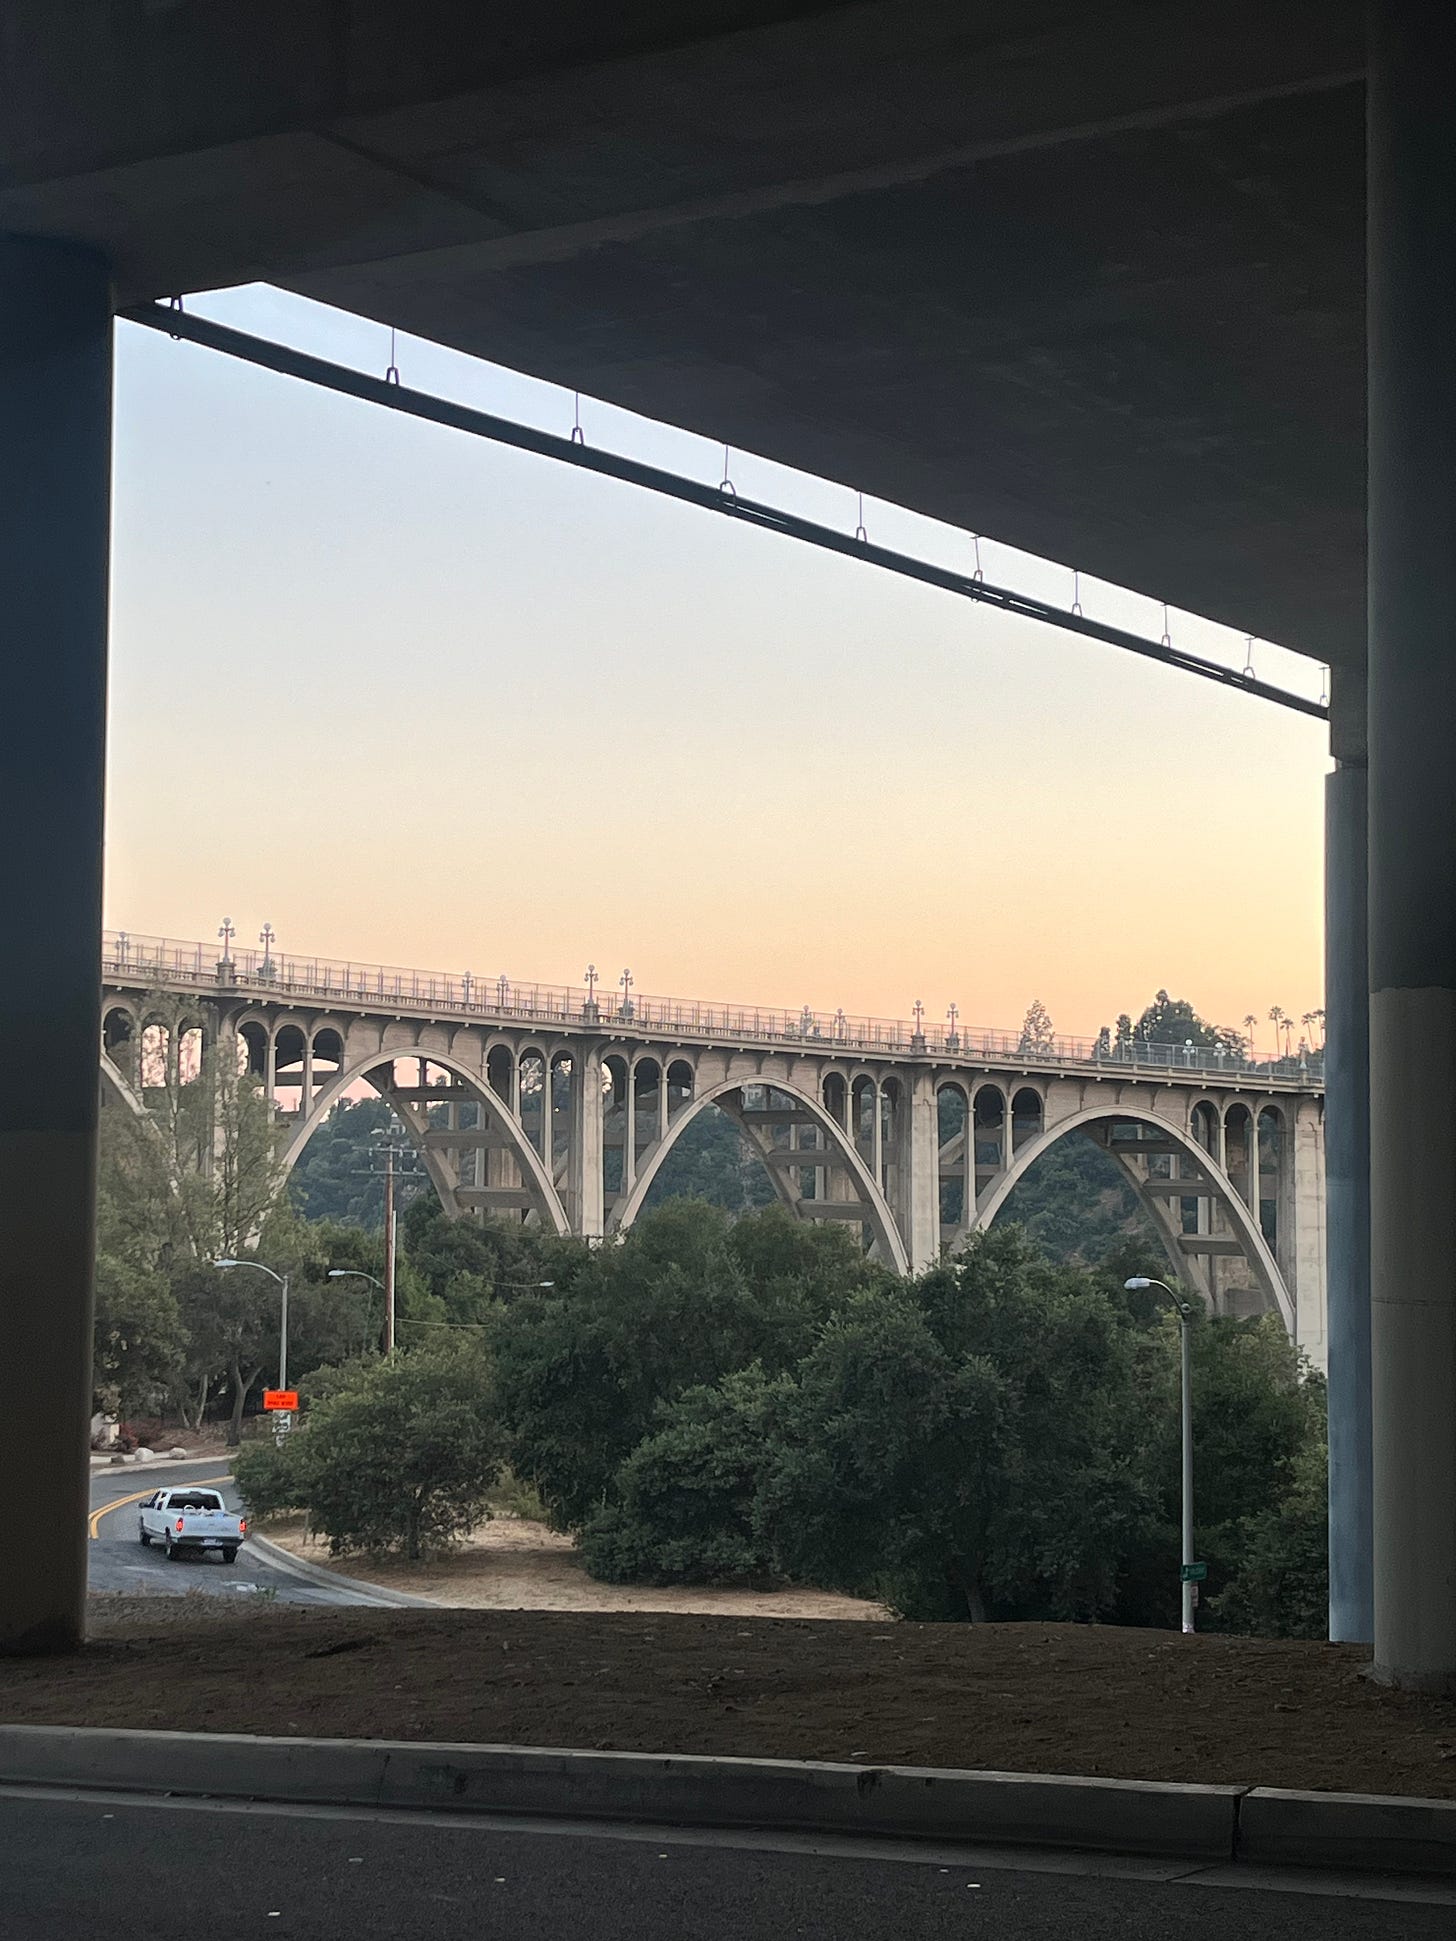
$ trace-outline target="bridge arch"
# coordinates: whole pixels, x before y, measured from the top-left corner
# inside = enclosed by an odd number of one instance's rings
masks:
[[[557,1189],[538,1151],[507,1104],[492,1088],[484,1073],[447,1051],[392,1045],[371,1050],[329,1077],[304,1119],[296,1127],[281,1160],[282,1177],[287,1177],[320,1124],[349,1088],[363,1079],[391,1104],[416,1142],[422,1130],[403,1103],[390,1099],[390,1087],[377,1083],[373,1075],[403,1059],[419,1059],[451,1074],[465,1083],[470,1099],[492,1129],[504,1135],[534,1209],[557,1234],[566,1235],[571,1229]],[[454,1188],[431,1148],[420,1145],[421,1155],[444,1208],[453,1215],[456,1211]]]
[[[1066,1135],[1102,1124],[1136,1125],[1177,1146],[1198,1170],[1199,1181],[1211,1190],[1187,1197],[1211,1197],[1222,1211],[1243,1256],[1271,1308],[1278,1312],[1292,1340],[1296,1335],[1295,1306],[1276,1261],[1255,1216],[1225,1170],[1189,1130],[1148,1109],[1124,1104],[1089,1107],[1051,1125],[1015,1153],[1013,1163],[998,1176],[976,1213],[970,1231],[988,1230],[1009,1196],[1037,1160]],[[1161,1238],[1173,1272],[1184,1280],[1198,1281],[1191,1259],[1179,1250],[1177,1240],[1143,1182],[1125,1165],[1123,1171],[1137,1191]],[[1115,1141],[1106,1148],[1117,1157]]]
[[[842,1126],[837,1123],[816,1094],[791,1081],[765,1075],[753,1074],[724,1079],[693,1096],[670,1121],[665,1134],[642,1155],[632,1189],[608,1225],[612,1232],[625,1232],[635,1221],[658,1172],[684,1131],[707,1107],[745,1089],[761,1087],[792,1100],[797,1108],[807,1112],[850,1179],[885,1261],[899,1274],[909,1273],[908,1259],[887,1198]],[[805,1152],[805,1165],[812,1164],[812,1152]],[[783,1185],[775,1173],[775,1185]]]
[[[142,1097],[132,1084],[128,1076],[107,1052],[103,1051],[100,1058],[100,1075],[104,1092],[125,1108],[134,1118],[154,1132],[156,1127]]]

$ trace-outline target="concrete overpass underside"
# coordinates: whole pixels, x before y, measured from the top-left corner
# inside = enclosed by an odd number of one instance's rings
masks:
[[[81,0],[67,34],[47,34],[55,0],[10,0],[0,38],[0,228],[92,238],[114,263],[122,303],[260,278],[976,530],[1332,661],[1360,664],[1364,638],[1363,30],[1347,0],[1217,7],[907,0],[812,6],[731,0],[521,10],[380,0],[235,6]]]

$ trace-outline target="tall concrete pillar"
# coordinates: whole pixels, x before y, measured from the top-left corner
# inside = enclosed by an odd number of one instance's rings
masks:
[[[1451,139],[1451,101],[1456,98],[1456,11],[1444,0],[1384,0],[1370,10],[1368,108],[1369,694],[1369,839],[1373,1529],[1375,1664],[1380,1678],[1415,1689],[1456,1693],[1456,1051],[1456,761],[1456,360],[1451,357],[1448,322],[1456,311],[1456,148]]]
[[[912,1273],[921,1273],[935,1265],[939,1258],[939,1152],[936,1084],[933,1072],[916,1070],[909,1084],[906,1105],[907,1122],[901,1142],[901,1185],[897,1212]]]
[[[621,1189],[624,1196],[630,1193],[636,1181],[637,1139],[637,1097],[635,1064],[628,1061],[626,1067],[624,1109],[624,1134]]]
[[[1338,766],[1326,781],[1325,862],[1325,1126],[1329,1456],[1329,1628],[1333,1641],[1372,1642],[1374,1635],[1371,1512],[1371,1416],[1369,1013],[1367,933],[1367,777],[1364,763]]]
[[[111,413],[111,300],[107,266],[90,251],[41,239],[0,236],[0,636],[5,642],[0,688],[0,1074],[0,1356],[5,1381],[6,1451],[0,1486],[0,1652],[41,1652],[78,1646],[84,1631],[96,1157]]]

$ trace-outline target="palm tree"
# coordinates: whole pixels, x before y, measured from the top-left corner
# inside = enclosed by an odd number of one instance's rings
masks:
[[[1280,1032],[1287,1019],[1282,1007],[1277,1004],[1270,1009],[1268,1016],[1275,1028],[1276,1048],[1276,1059],[1280,1054]]]
[[[1251,1013],[1245,1016],[1243,1020],[1246,1028],[1247,1038],[1247,1048],[1248,1056],[1252,1059],[1254,1052],[1255,1038],[1254,1038],[1257,1022],[1256,1016]]]

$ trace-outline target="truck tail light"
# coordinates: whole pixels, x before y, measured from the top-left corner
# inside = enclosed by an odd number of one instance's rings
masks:
[[[240,1535],[246,1535],[248,1524],[246,1518],[240,1518],[239,1529]]]
[[[184,1519],[180,1516],[176,1519],[175,1528],[178,1533],[182,1532],[184,1528]]]

